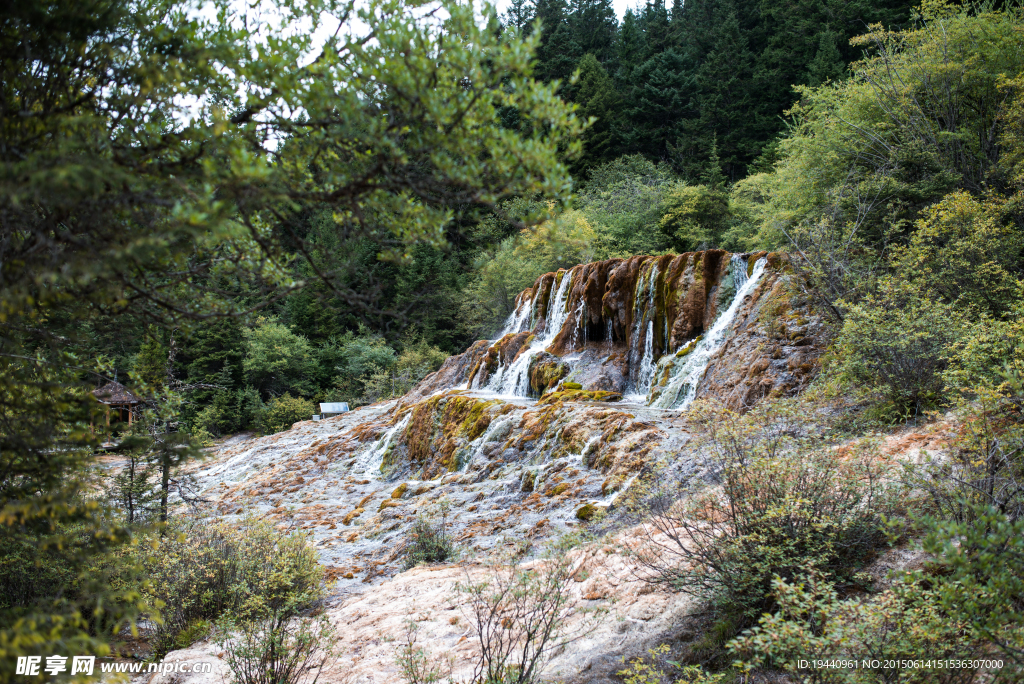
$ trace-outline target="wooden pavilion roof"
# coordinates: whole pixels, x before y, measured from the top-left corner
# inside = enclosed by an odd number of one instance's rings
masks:
[[[125,404],[135,404],[142,401],[121,384],[115,381],[112,381],[92,392],[99,402],[110,405]]]

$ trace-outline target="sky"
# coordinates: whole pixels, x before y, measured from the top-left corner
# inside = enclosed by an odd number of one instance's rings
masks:
[[[634,7],[634,8],[643,4],[643,0],[612,0],[612,5],[620,22],[625,12],[628,7]],[[509,3],[509,0],[493,0],[495,3],[500,13],[504,13],[505,10]]]

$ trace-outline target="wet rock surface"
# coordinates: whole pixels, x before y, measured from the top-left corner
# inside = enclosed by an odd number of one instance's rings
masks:
[[[504,553],[518,544],[535,545],[581,524],[576,512],[586,505],[609,508],[632,479],[666,455],[678,453],[690,438],[679,417],[607,400],[610,395],[576,390],[552,394],[546,403],[517,402],[452,390],[420,401],[399,400],[366,407],[323,421],[297,423],[291,430],[264,437],[233,440],[216,449],[194,472],[206,496],[216,502],[217,513],[230,519],[252,511],[274,522],[281,530],[302,530],[309,534],[342,593],[359,591],[401,571],[406,534],[417,516],[435,513],[440,500],[450,504],[450,533],[467,554],[482,557]],[[695,464],[679,462],[676,468],[697,468]]]
[[[411,394],[418,399],[446,389],[484,389],[502,396],[540,397],[567,381],[578,383],[586,390],[616,392],[667,408],[681,407],[698,397],[715,396],[734,409],[748,408],[764,397],[792,395],[805,387],[818,371],[826,335],[824,322],[805,295],[787,257],[776,253],[734,254],[718,250],[673,255],[641,256],[590,263],[544,275],[517,297],[515,311],[495,340],[476,342],[469,350],[448,360],[439,372],[427,377]],[[666,400],[665,388],[685,383],[674,376],[686,364],[677,360],[696,349],[702,364],[683,392],[676,386]],[[725,317],[724,330],[712,340],[706,336]]]

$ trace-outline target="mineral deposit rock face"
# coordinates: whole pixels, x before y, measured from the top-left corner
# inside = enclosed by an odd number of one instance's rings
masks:
[[[697,397],[715,396],[733,409],[747,409],[763,397],[790,394],[804,387],[815,374],[824,344],[822,318],[812,309],[786,256],[777,254],[730,254],[719,249],[678,255],[642,256],[589,263],[541,276],[517,297],[516,309],[494,340],[477,342],[463,354],[450,358],[438,372],[427,377],[410,395],[421,398],[446,389],[488,390],[499,396],[539,397],[558,388],[562,382],[578,383],[583,390],[622,393],[636,401],[668,408],[682,408]]]

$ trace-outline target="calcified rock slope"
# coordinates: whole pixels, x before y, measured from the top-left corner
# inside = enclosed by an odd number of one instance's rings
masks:
[[[821,350],[821,322],[808,305],[784,255],[762,253],[742,255],[714,250],[676,255],[644,256],[595,262],[544,275],[516,298],[516,308],[496,340],[477,342],[461,355],[452,357],[409,395],[418,399],[444,389],[460,387],[492,391],[500,395],[540,396],[564,382],[579,383],[584,391],[622,394],[664,408],[680,408],[698,397],[713,394],[735,409],[747,408],[765,396],[790,394],[804,387],[814,373]]]
[[[685,452],[689,437],[679,410],[696,398],[712,395],[741,410],[765,397],[795,393],[813,377],[821,347],[821,323],[802,294],[784,256],[773,254],[733,255],[719,250],[686,254],[601,261],[543,275],[516,299],[516,309],[495,340],[482,341],[449,360],[408,395],[320,422],[300,422],[287,432],[255,439],[236,438],[219,446],[195,473],[219,514],[230,519],[250,510],[284,528],[308,532],[337,583],[334,614],[344,631],[372,613],[386,635],[408,615],[389,614],[382,596],[430,594],[430,604],[451,603],[435,585],[448,587],[463,569],[414,570],[401,574],[401,546],[416,515],[433,512],[441,499],[449,501],[451,533],[471,561],[541,542],[579,524],[599,508],[612,508],[634,478],[660,461],[675,472],[700,475],[700,465]],[[605,588],[622,585],[620,614],[560,662],[563,675],[622,643],[631,625],[660,620],[679,608],[678,598],[632,586],[626,560],[619,558],[616,572],[593,568]],[[393,673],[376,675],[355,663],[351,672],[366,673],[359,681],[394,681]],[[605,601],[610,593],[587,586],[578,588],[585,601]],[[442,639],[463,637],[467,627],[451,623]],[[366,657],[380,667],[380,654],[364,643]],[[373,611],[359,603],[383,600]]]

